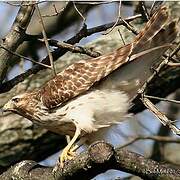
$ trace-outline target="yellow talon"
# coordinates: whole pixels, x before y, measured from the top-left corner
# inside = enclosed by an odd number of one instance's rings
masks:
[[[75,142],[80,134],[80,129],[76,127],[76,130],[74,136],[68,144],[63,150],[60,156],[60,164],[63,169],[64,165],[64,161],[69,160],[70,160],[77,154],[73,151],[76,149],[72,148],[72,147]],[[76,147],[75,145],[74,147]]]
[[[74,149],[70,150],[72,149],[69,150],[65,148],[62,152],[60,156],[60,163],[62,168],[64,165],[64,161],[68,160],[72,160],[76,155],[76,153],[72,150]]]

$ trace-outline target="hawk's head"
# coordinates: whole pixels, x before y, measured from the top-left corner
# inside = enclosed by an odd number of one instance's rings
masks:
[[[19,95],[15,96],[6,103],[3,108],[3,111],[10,111],[20,115],[29,118],[27,119],[31,119],[31,118],[37,110],[39,101],[40,98],[39,98],[37,93],[35,92],[26,92],[26,93]]]

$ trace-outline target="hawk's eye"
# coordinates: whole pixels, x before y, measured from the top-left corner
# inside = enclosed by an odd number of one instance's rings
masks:
[[[13,98],[12,100],[13,102],[18,103],[20,100],[20,98]]]

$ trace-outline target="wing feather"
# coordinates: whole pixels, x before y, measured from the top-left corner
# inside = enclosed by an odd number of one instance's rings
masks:
[[[45,84],[45,85],[40,91],[42,101],[45,106],[50,109],[54,108],[60,105],[70,99],[88,90],[93,84],[109,74],[120,66],[128,61],[132,48],[132,44],[128,45],[118,49],[116,53],[112,53],[108,55],[101,56],[93,59],[85,60],[80,61],[71,65],[51,80]]]
[[[166,22],[168,17],[168,13],[167,8],[163,6],[154,14],[144,28],[136,37],[133,43],[127,45],[120,48],[113,52],[108,55],[104,55],[99,57],[87,60],[83,60],[78,62],[71,65],[51,80],[45,84],[45,86],[40,89],[40,93],[41,99],[43,103],[46,107],[50,109],[54,108],[71,99],[88,90],[98,81],[105,77],[118,68],[124,64],[127,63],[131,55],[134,55],[135,53],[139,53],[147,49],[151,46],[159,46],[163,45],[163,40],[162,42],[160,36],[163,34],[162,29]],[[175,24],[170,24],[165,34],[169,33],[173,37],[168,38],[168,42],[174,39],[176,34],[175,29]],[[171,32],[170,29],[174,29]],[[174,28],[169,28],[172,26]]]
[[[134,41],[134,45],[133,54],[136,53],[137,53],[143,50],[146,50],[144,46],[147,42],[152,40],[158,33],[165,25],[168,18],[168,11],[167,7],[163,6],[155,13],[154,13],[150,20],[147,22],[145,26],[141,31],[135,38]]]

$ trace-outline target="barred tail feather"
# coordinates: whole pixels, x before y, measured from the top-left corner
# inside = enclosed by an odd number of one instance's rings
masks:
[[[168,12],[167,7],[163,6],[154,14],[146,24],[144,28],[141,31],[136,37],[133,43],[134,45],[133,53],[138,53],[149,40],[153,39],[156,35],[165,25],[168,18]]]

